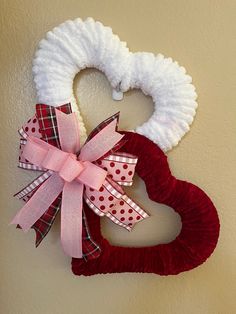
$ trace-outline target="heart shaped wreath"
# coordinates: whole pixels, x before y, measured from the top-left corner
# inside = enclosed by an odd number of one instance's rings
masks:
[[[127,272],[149,272],[163,275],[176,274],[193,268],[204,262],[211,254],[216,246],[219,234],[219,221],[215,207],[207,195],[195,185],[174,178],[171,174],[164,151],[171,149],[189,129],[197,107],[195,88],[191,83],[191,79],[177,63],[160,55],[155,56],[148,53],[131,53],[123,42],[112,33],[111,29],[90,18],[84,22],[80,19],[65,22],[47,34],[47,38],[41,41],[34,62],[33,70],[39,102],[48,104],[36,104],[36,114],[19,131],[21,136],[19,167],[44,172],[15,196],[27,202],[11,222],[26,231],[32,228],[36,230],[36,245],[37,247],[49,231],[59,210],[61,210],[61,241],[65,253],[72,257],[72,269],[75,275],[90,275],[98,273]],[[153,116],[147,122],[135,130],[140,134],[128,132],[117,132],[119,113],[107,119],[94,129],[88,137],[72,91],[72,82],[75,75],[84,67],[95,67],[104,72],[110,81],[113,88],[113,99],[122,99],[124,92],[131,88],[140,88],[144,93],[153,96],[155,108]],[[141,248],[115,247],[101,236],[99,216],[105,216],[118,225],[130,231],[135,224],[149,216],[144,210],[128,197],[122,187],[131,185],[135,167],[138,174],[145,182],[150,199],[168,205],[180,214],[182,221],[182,230],[175,240],[170,243]]]
[[[198,187],[192,183],[176,179],[171,173],[166,156],[160,148],[147,138],[138,134],[129,132],[122,132],[125,136],[126,144],[120,149],[126,153],[135,154],[138,158],[136,169],[138,176],[144,180],[149,198],[154,201],[160,203],[165,204],[171,207],[180,215],[182,223],[182,228],[180,233],[175,240],[169,243],[146,247],[127,247],[113,246],[102,236],[100,226],[100,219],[89,210],[86,205],[84,209],[91,227],[91,235],[95,241],[99,244],[102,250],[101,256],[96,260],[91,260],[87,261],[79,259],[72,259],[72,269],[75,275],[92,275],[102,273],[137,272],[148,273],[155,273],[161,275],[175,275],[181,272],[190,270],[202,264],[213,252],[217,244],[220,225],[216,209],[210,198]]]

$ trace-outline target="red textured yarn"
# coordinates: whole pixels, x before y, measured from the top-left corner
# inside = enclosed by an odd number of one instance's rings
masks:
[[[136,169],[138,175],[143,179],[146,184],[146,188],[150,199],[156,202],[165,204],[171,207],[181,216],[182,222],[182,228],[180,233],[175,240],[169,243],[148,247],[127,247],[113,246],[102,236],[100,228],[100,218],[86,207],[85,209],[89,224],[92,237],[101,247],[102,253],[99,258],[85,262],[83,259],[72,258],[72,270],[75,275],[85,275],[87,276],[102,273],[136,272],[147,273],[155,273],[161,275],[174,275],[184,271],[191,270],[204,262],[211,255],[215,248],[218,240],[220,225],[216,209],[208,196],[198,187],[190,183],[176,179],[171,173],[169,167],[166,156],[159,147],[145,137],[132,132],[123,132],[127,141],[122,150],[138,156],[138,163]]]

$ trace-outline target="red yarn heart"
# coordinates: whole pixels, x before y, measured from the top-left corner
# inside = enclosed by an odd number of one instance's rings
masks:
[[[101,246],[102,252],[101,256],[97,259],[85,262],[83,259],[72,259],[72,270],[75,275],[92,275],[100,273],[108,273],[131,272],[154,273],[162,275],[172,275],[192,269],[203,263],[212,253],[216,246],[219,235],[220,225],[216,209],[208,196],[198,187],[188,182],[176,179],[171,173],[166,156],[158,146],[145,137],[132,132],[123,132],[127,141],[122,150],[138,156],[138,163],[136,169],[138,175],[144,180],[149,198],[156,202],[165,204],[171,207],[181,216],[182,222],[182,228],[180,233],[175,240],[169,243],[146,247],[121,247],[111,245],[101,234],[99,217],[90,210],[85,205],[85,209],[89,224],[92,237]]]

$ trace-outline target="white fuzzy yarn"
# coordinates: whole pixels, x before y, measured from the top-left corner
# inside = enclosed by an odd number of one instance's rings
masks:
[[[90,18],[83,21],[79,18],[73,21],[67,21],[47,33],[46,38],[40,41],[33,63],[33,71],[37,92],[38,102],[54,106],[58,106],[64,103],[71,102],[73,110],[78,112],[82,137],[86,138],[86,132],[73,92],[73,79],[78,72],[87,67],[94,67],[104,72],[114,90],[119,86],[121,91],[125,92],[132,88],[140,88],[144,94],[152,96],[154,103],[154,112],[150,119],[141,126],[136,128],[137,133],[144,135],[160,146],[165,151],[169,150],[178,143],[183,136],[189,129],[194,117],[197,105],[196,100],[197,95],[190,76],[186,74],[186,71],[170,58],[165,58],[160,53],[156,56],[151,53],[142,52],[134,53],[130,52],[125,42],[120,41],[119,37],[113,34],[111,27],[106,27]]]

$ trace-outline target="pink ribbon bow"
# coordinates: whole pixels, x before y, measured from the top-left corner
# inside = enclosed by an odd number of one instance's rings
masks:
[[[61,149],[58,148],[34,136],[28,136],[23,152],[23,157],[39,169],[47,169],[48,177],[39,187],[33,195],[13,219],[11,223],[20,225],[24,232],[29,230],[33,225],[45,212],[62,191],[61,216],[61,243],[66,254],[72,257],[79,258],[83,257],[82,246],[82,217],[83,197],[88,205],[100,216],[105,215],[118,224],[130,230],[132,223],[126,224],[122,222],[122,217],[117,217],[117,211],[123,213],[122,205],[131,205],[129,211],[136,210],[136,220],[142,219],[149,216],[130,199],[126,196],[121,188],[115,181],[119,183],[118,179],[111,179],[111,173],[106,170],[113,167],[123,158],[122,155],[110,155],[102,159],[123,137],[120,133],[116,132],[117,119],[113,120],[88,141],[84,146],[80,147],[78,121],[75,113],[66,114],[55,109]],[[125,164],[121,169],[116,169],[112,176],[119,176],[120,180],[125,177],[122,173],[127,174]],[[129,171],[128,175],[133,176],[133,171]],[[109,211],[113,206],[112,215]],[[133,220],[133,215],[127,219]]]

